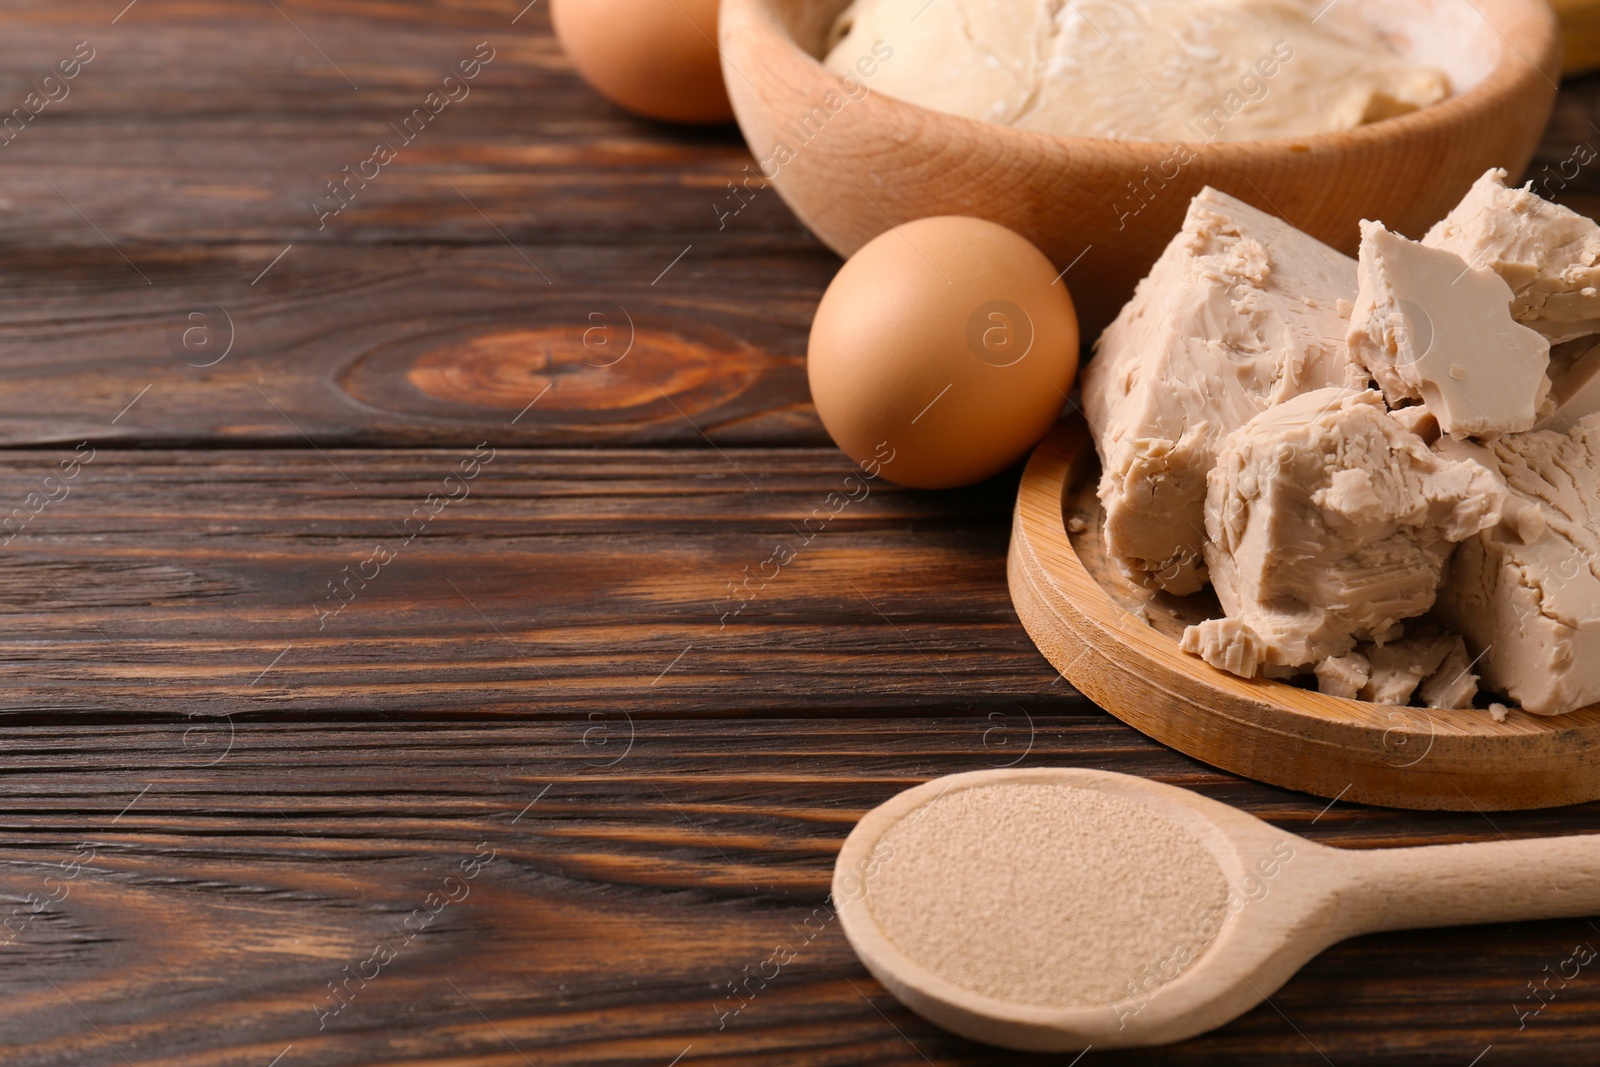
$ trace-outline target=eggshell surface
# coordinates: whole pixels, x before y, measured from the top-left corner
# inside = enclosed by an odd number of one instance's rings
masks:
[[[717,123],[731,121],[733,115],[724,86],[717,47],[718,0],[551,0],[551,18],[559,42],[584,79],[599,93],[625,109],[646,117],[682,123]]]
[[[996,224],[974,218],[947,216],[918,220],[887,231],[864,246],[843,266],[826,291],[814,319],[808,347],[808,375],[814,402],[827,431],[849,457],[899,484],[920,488],[946,488],[969,484],[997,474],[1022,457],[1053,425],[1066,403],[1078,366],[1078,325],[1072,299],[1049,259],[1023,237]]]

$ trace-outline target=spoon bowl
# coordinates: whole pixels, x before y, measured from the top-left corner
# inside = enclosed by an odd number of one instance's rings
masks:
[[[836,863],[832,899],[849,942],[873,976],[909,1008],[946,1029],[976,1040],[1020,1050],[1043,1051],[1149,1046],[1182,1040],[1224,1024],[1260,1004],[1325,947],[1362,933],[1470,923],[1588,915],[1600,908],[1600,835],[1368,851],[1324,847],[1188,790],[1114,773],[1074,767],[971,772],[937,779],[899,794],[865,816],[848,838]],[[1148,961],[1104,961],[1108,967],[1131,970],[1125,995],[1095,1003],[1023,1003],[989,995],[893,941],[873,908],[875,886],[884,896],[898,859],[906,870],[912,859],[894,847],[897,828],[907,827],[968,789],[986,790],[965,802],[983,805],[1003,791],[1044,785],[1086,791],[1136,805],[1151,822],[1179,828],[1159,840],[1184,841],[1213,860],[1228,891],[1164,951]],[[953,838],[932,846],[938,854],[917,857],[918,870],[974,871],[994,882],[993,914],[1001,914],[1018,894],[1014,871],[982,869],[978,842]],[[1131,885],[1141,874],[1094,845],[1092,827],[1070,829],[1060,841],[1062,870]],[[948,903],[929,885],[916,913],[934,919]],[[973,929],[971,943],[952,948],[982,958],[981,931]],[[993,833],[1013,832],[1014,824],[996,816]],[[1085,913],[1081,921],[1090,929],[1098,917]],[[1081,864],[1099,862],[1105,870],[1085,870]],[[1175,918],[1151,915],[1152,923]]]

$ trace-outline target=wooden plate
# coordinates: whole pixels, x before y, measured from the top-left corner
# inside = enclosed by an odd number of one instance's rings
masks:
[[[1331,798],[1408,808],[1507,810],[1572,804],[1600,798],[1600,705],[1557,718],[1514,712],[1499,724],[1485,711],[1400,708],[1329,697],[1281,682],[1238,679],[1180,651],[1177,640],[1185,625],[1221,614],[1210,592],[1185,599],[1151,593],[1123,579],[1103,552],[1095,487],[1099,465],[1081,418],[1061,423],[1034,453],[1021,481],[1008,564],[1010,592],[1022,622],[1042,653],[1073,685],[1121,720],[1166,745],[1220,768],[1266,782]]]

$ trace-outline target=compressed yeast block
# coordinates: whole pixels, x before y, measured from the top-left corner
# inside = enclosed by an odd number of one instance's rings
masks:
[[[1345,340],[1349,302],[1356,296],[1355,262],[1278,219],[1208,187],[1192,200],[1184,224],[1122,312],[1101,336],[1083,378],[1084,410],[1103,464],[1099,492],[1105,515],[1103,531],[1108,554],[1131,581],[1179,595],[1195,592],[1207,581],[1203,554],[1206,479],[1223,438],[1267,408],[1297,395],[1331,386],[1360,387],[1367,375],[1353,364]]]
[[[1219,668],[1245,676],[1304,668],[1350,653],[1360,641],[1385,642],[1399,636],[1400,623],[1431,608],[1452,545],[1500,521],[1506,495],[1497,478],[1478,463],[1444,458],[1388,414],[1376,390],[1328,389],[1296,397],[1257,416],[1228,437],[1211,472],[1205,514],[1208,537],[1205,554],[1216,593],[1227,617],[1188,628],[1181,646]]]
[[[1363,221],[1358,270],[1361,287],[1351,315],[1349,335],[1352,355],[1378,383],[1390,405],[1422,400],[1444,434],[1458,437],[1524,431],[1534,428],[1549,390],[1549,340],[1512,319],[1510,286],[1492,271],[1473,268],[1454,253],[1407,240],[1374,222]]]
[[[1600,701],[1600,413],[1581,418],[1568,432],[1544,431],[1496,438],[1478,445],[1446,441],[1440,448],[1449,454],[1475,460],[1504,483],[1513,498],[1504,522],[1462,542],[1451,561],[1435,614],[1465,637],[1487,688],[1506,694],[1531,713],[1559,715]]]
[[[1512,313],[1516,320],[1542,333],[1553,345],[1600,332],[1600,228],[1594,221],[1535,195],[1530,188],[1507,188],[1505,170],[1492,169],[1480,177],[1456,208],[1425,235],[1423,244],[1455,254],[1476,268],[1491,270],[1507,283],[1513,295]]]

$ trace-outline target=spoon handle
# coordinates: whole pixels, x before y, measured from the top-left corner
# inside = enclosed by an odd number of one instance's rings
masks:
[[[1347,899],[1348,917],[1356,929],[1368,932],[1500,921],[1600,915],[1600,834],[1351,852],[1357,891]]]

